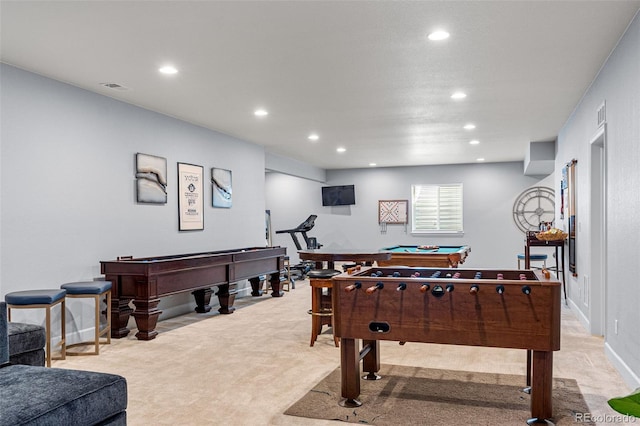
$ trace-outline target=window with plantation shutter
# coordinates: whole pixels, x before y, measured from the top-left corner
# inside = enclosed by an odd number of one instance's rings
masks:
[[[411,191],[412,197],[412,233],[459,233],[463,232],[462,189],[462,184],[442,184],[440,185],[428,184],[422,185],[412,185]]]

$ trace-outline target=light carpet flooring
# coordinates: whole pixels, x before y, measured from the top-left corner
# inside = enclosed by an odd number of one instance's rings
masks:
[[[188,314],[159,322],[157,338],[151,341],[137,341],[134,329],[126,339],[112,339],[111,345],[103,345],[98,356],[69,357],[65,360],[54,361],[53,367],[98,371],[118,374],[126,377],[128,384],[128,425],[335,425],[335,422],[288,416],[281,414],[324,377],[340,365],[340,355],[326,326],[314,347],[309,347],[311,320],[307,312],[310,307],[311,292],[307,281],[300,281],[280,299],[265,295],[259,298],[245,297],[236,300],[236,311],[230,315],[219,315],[214,308],[210,314]],[[561,350],[554,356],[554,376],[576,380],[593,416],[615,415],[606,402],[610,397],[625,395],[631,391],[604,355],[603,339],[587,334],[571,311],[563,305]],[[381,363],[455,370],[525,375],[526,353],[522,350],[413,343],[401,346],[394,342],[381,342]]]

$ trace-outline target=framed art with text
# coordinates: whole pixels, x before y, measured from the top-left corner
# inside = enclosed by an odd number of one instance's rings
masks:
[[[191,164],[182,163],[178,163],[178,197],[179,219],[179,231],[198,230],[204,230],[204,219],[203,212],[204,208],[203,185],[203,167]]]

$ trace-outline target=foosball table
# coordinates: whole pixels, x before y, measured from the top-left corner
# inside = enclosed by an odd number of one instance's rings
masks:
[[[541,422],[552,417],[553,351],[560,350],[560,283],[550,272],[533,270],[449,269],[394,267],[373,267],[352,270],[333,278],[333,332],[340,340],[342,406],[360,406],[360,360],[366,374],[363,379],[377,380],[380,367],[380,341],[417,342],[523,349],[527,350],[527,380],[531,394],[531,423]],[[358,340],[362,340],[361,350]]]

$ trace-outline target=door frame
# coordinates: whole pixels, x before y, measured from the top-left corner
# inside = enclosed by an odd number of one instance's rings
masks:
[[[597,335],[605,335],[606,328],[607,284],[606,280],[607,260],[607,203],[606,190],[607,184],[606,137],[606,123],[602,123],[590,141],[590,230],[591,234],[590,267],[590,281],[586,286],[589,292],[588,298],[585,300],[588,304],[590,328],[591,333]]]

